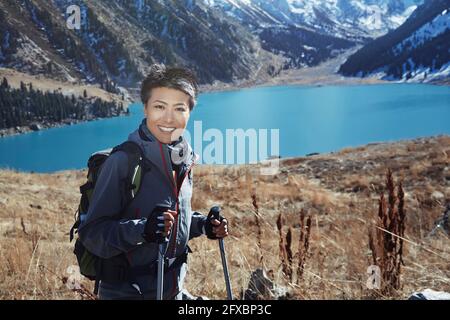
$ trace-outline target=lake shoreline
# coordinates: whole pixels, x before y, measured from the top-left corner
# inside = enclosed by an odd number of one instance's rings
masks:
[[[119,105],[121,103],[124,105],[125,111],[128,107],[127,103],[133,103],[130,93],[125,88],[120,88],[121,93],[112,93],[107,91],[96,85],[92,85],[84,83],[68,82],[61,82],[41,74],[29,74],[12,69],[0,67],[0,79],[6,78],[11,89],[19,89],[22,82],[27,86],[32,86],[33,89],[51,93],[60,93],[66,96],[74,96],[79,98],[83,97],[91,103],[97,99],[107,102],[113,102]],[[40,121],[34,121],[28,125],[0,129],[0,138],[53,128],[60,127],[101,119],[92,117],[86,113],[86,119],[65,119],[59,122]],[[126,112],[121,112],[122,115],[126,115]]]
[[[344,77],[338,73],[339,66],[343,64],[349,56],[355,52],[355,49],[351,49],[333,58],[327,60],[315,66],[298,69],[293,69],[283,70],[273,78],[268,75],[262,75],[256,79],[235,81],[231,83],[226,83],[217,81],[212,84],[203,85],[199,85],[199,93],[215,93],[237,91],[246,89],[281,86],[298,86],[313,87],[336,86],[349,86],[391,84],[409,84],[414,85],[423,84],[428,85],[450,87],[450,79],[431,82],[416,82],[394,81],[383,80],[376,76],[371,76],[363,78],[359,77]],[[62,91],[66,90],[81,95],[84,89],[88,90],[88,95],[99,97],[108,101],[113,100],[120,101],[119,96],[105,91],[93,86],[84,86],[57,82],[51,79],[41,78],[41,76],[35,76],[22,73],[12,69],[0,68],[0,76],[6,76],[13,79],[14,87],[19,87],[19,81],[32,82],[36,88],[56,89]],[[135,103],[140,103],[140,86],[123,89],[125,101],[129,103],[125,107]],[[16,129],[17,128],[0,129],[0,138],[4,137],[32,132],[31,128],[23,127]],[[48,126],[43,126],[44,129],[48,128],[65,126],[68,123],[62,122]],[[75,123],[86,122],[82,120]]]
[[[122,113],[118,115],[103,118],[101,117],[85,119],[86,120],[72,119],[67,119],[61,122],[49,123],[51,122],[35,122],[29,125],[23,126],[17,126],[12,128],[0,129],[0,139],[13,136],[21,135],[33,132],[42,131],[49,129],[69,126],[88,122],[122,116],[127,116],[127,113]]]
[[[353,86],[374,85],[378,85],[382,84],[387,85],[396,85],[400,84],[415,85],[420,84],[438,86],[448,87],[450,84],[432,83],[412,83],[385,81],[373,78],[367,78],[363,81],[358,81],[359,78],[330,79],[327,81],[314,81],[305,79],[301,80],[301,79],[288,78],[271,82],[266,82],[258,84],[249,85],[248,83],[236,85],[232,84],[226,84],[219,86],[213,86],[203,87],[201,93],[213,93],[228,92],[248,89],[281,86],[317,87],[336,86]],[[27,126],[17,126],[12,128],[0,129],[0,138],[24,134],[32,132],[82,123],[96,120],[107,119],[105,118],[93,118],[85,120],[68,119],[59,123],[41,123],[37,122]],[[124,106],[128,109],[129,106],[136,103],[141,103],[135,94],[129,94],[130,99],[129,104]],[[127,113],[123,113],[119,116],[127,116]]]
[[[365,79],[360,81],[353,79],[344,79],[340,81],[335,80],[329,81],[314,81],[297,79],[299,80],[286,80],[253,84],[232,85],[224,84],[217,86],[210,85],[206,86],[201,93],[213,93],[235,91],[246,89],[270,87],[283,86],[295,86],[314,87],[337,86],[349,86],[372,85],[394,85],[398,84],[417,85],[429,85],[443,87],[450,87],[450,82],[427,82],[429,83],[414,82],[388,81],[375,78],[363,78]]]
[[[355,77],[345,77],[337,73],[336,66],[342,65],[349,53],[347,53],[324,62],[316,66],[300,69],[282,70],[280,74],[273,78],[267,77],[257,80],[245,80],[229,83],[217,82],[213,84],[203,85],[199,85],[199,90],[200,94],[236,91],[247,89],[268,87],[285,86],[326,87],[324,86],[350,86],[390,84],[408,84],[415,85],[420,84],[450,87],[450,80],[445,81],[421,83],[415,82],[407,82],[382,80],[374,76],[365,78]],[[0,129],[0,138],[15,135],[23,134],[35,131],[28,126],[16,128]],[[126,93],[126,100],[129,103],[125,107],[135,103],[140,103],[140,88],[127,88]],[[48,125],[37,124],[42,126],[44,129],[69,125],[65,122]],[[92,96],[99,95],[98,92],[92,92]],[[108,98],[112,100],[113,94],[109,94]],[[75,123],[87,122],[83,120],[80,120]],[[1,72],[7,69],[0,69]]]
[[[380,75],[374,75],[362,78],[360,77],[345,77],[338,73],[339,67],[346,61],[348,57],[357,50],[351,49],[333,58],[327,60],[315,66],[298,69],[294,69],[282,70],[276,77],[271,77],[267,75],[262,78],[250,80],[244,80],[233,83],[225,83],[217,82],[217,84],[200,86],[203,92],[219,92],[240,90],[250,88],[255,88],[287,85],[308,86],[342,86],[365,85],[388,84],[426,84],[442,86],[450,86],[450,79],[431,82],[418,82],[390,81],[380,79]]]
[[[371,154],[370,150],[382,150],[393,149],[391,150],[406,148],[410,150],[412,145],[420,145],[434,143],[440,141],[450,141],[450,134],[437,134],[435,135],[425,136],[408,139],[404,139],[385,141],[380,141],[370,142],[366,144],[357,145],[344,147],[339,149],[326,152],[312,152],[305,155],[293,156],[278,156],[278,158],[271,158],[270,161],[279,161],[279,164],[283,167],[285,163],[304,161],[310,159],[316,159],[332,157],[336,157],[357,151],[360,152],[364,150],[368,151],[364,156],[370,156]],[[17,173],[29,174],[48,175],[85,172],[87,168],[75,169],[65,169],[48,172],[43,172],[32,170],[26,170],[10,168],[4,168],[0,167],[0,171],[9,171]],[[268,163],[264,161],[260,161],[256,163],[236,164],[208,164],[202,163],[196,164],[196,167],[218,168],[237,167],[253,167],[262,168],[267,167]]]
[[[114,115],[116,116],[102,118],[102,117],[91,118],[83,120],[75,119],[66,119],[65,121],[52,123],[48,122],[36,122],[32,124],[25,126],[18,126],[11,128],[4,129],[0,129],[0,138],[13,136],[25,134],[33,132],[42,131],[49,129],[69,126],[88,122],[122,116],[127,116],[128,114],[124,112],[119,115]]]

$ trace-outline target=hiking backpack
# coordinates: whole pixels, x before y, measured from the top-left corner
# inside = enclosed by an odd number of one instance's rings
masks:
[[[140,189],[143,178],[146,171],[150,170],[150,167],[144,156],[142,149],[137,143],[131,141],[127,141],[111,149],[101,151],[94,153],[89,157],[87,165],[88,165],[87,182],[80,187],[81,198],[75,216],[75,222],[70,231],[70,242],[72,242],[75,233],[77,233],[80,224],[85,220],[96,183],[101,171],[103,164],[110,155],[118,151],[124,151],[128,157],[128,166],[127,177],[123,182],[124,184],[122,189],[124,193],[125,200],[125,204],[120,213],[118,214],[117,219],[120,219],[123,213],[137,195]],[[86,249],[78,237],[75,243],[74,250],[80,270],[81,274],[91,280],[95,280],[97,285],[98,282],[97,271],[102,259]]]

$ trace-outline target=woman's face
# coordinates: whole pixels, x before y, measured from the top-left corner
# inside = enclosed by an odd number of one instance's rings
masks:
[[[190,96],[180,90],[164,87],[161,87],[152,89],[150,98],[144,108],[144,113],[146,116],[146,123],[149,130],[161,143],[168,144],[179,139],[186,127],[190,116],[189,101]]]

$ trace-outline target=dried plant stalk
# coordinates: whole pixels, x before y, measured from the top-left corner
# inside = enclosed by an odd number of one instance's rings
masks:
[[[306,260],[309,248],[309,243],[311,224],[311,217],[309,214],[306,220],[306,226],[305,223],[305,212],[303,209],[300,214],[300,227],[301,225],[300,233],[298,249],[298,255],[297,278],[297,284],[302,279]]]
[[[379,266],[381,270],[381,284],[380,293],[384,295],[393,295],[395,291],[401,289],[401,283],[400,279],[401,273],[401,265],[404,265],[403,258],[403,240],[405,228],[405,222],[404,195],[402,183],[398,183],[396,194],[394,179],[389,168],[386,175],[386,187],[388,194],[388,204],[383,193],[380,194],[377,225],[375,232],[369,229],[369,247],[372,253],[373,264]]]
[[[292,243],[292,228],[290,227],[286,235],[285,249],[287,262],[286,270],[285,274],[288,279],[292,282],[293,272],[293,262]]]
[[[284,238],[282,229],[284,224],[284,221],[282,213],[280,213],[277,219],[277,226],[279,233],[279,255],[281,262],[282,270],[284,275],[287,275],[289,271],[287,270],[289,269],[285,242],[285,238]]]
[[[263,264],[262,245],[262,231],[260,219],[259,208],[256,198],[256,194],[253,193],[251,196],[252,200],[252,204],[255,210],[255,221],[257,228],[257,245],[259,249],[259,262],[262,266]]]

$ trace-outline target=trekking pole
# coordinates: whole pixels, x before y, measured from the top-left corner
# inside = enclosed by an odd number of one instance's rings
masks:
[[[233,300],[231,284],[227,265],[226,255],[225,254],[224,241],[221,237],[219,240],[219,245],[221,256],[226,287],[227,293],[227,299],[229,300]],[[210,211],[208,215],[208,219],[214,218],[215,219],[221,222],[220,215],[220,210],[221,210],[219,206],[215,206],[210,209]]]
[[[156,300],[163,300],[164,280],[164,259],[166,247],[167,242],[166,241],[163,243],[159,244],[158,249],[158,259],[157,280],[157,295]],[[167,240],[167,238],[164,239]]]
[[[169,241],[168,237],[162,237],[162,235],[160,241],[159,239],[158,252],[158,257],[157,280],[157,291],[156,300],[163,300],[164,282],[164,262],[167,245]],[[164,212],[171,208],[171,206],[167,205],[158,205],[153,211]]]

